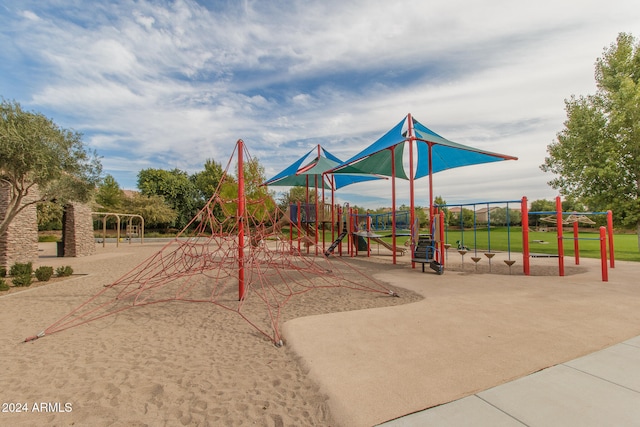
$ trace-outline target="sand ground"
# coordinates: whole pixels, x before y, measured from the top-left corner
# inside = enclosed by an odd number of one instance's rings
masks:
[[[600,281],[600,266],[597,260],[582,260],[580,267],[567,258],[567,277],[557,277],[556,259],[532,259],[532,276],[523,276],[520,258],[509,271],[499,254],[492,260],[491,275],[485,258],[476,265],[469,258],[448,253],[449,267],[443,276],[411,269],[407,257],[398,257],[398,265],[392,265],[390,254],[349,260],[367,273],[400,289],[401,298],[383,298],[360,292],[340,290],[316,290],[285,307],[283,321],[284,347],[278,348],[255,332],[236,314],[207,304],[169,303],[140,307],[26,343],[21,341],[48,326],[165,245],[148,241],[143,244],[97,245],[96,255],[80,258],[55,258],[55,244],[42,244],[38,265],[72,265],[75,275],[70,279],[0,296],[0,361],[3,367],[2,407],[13,412],[0,412],[1,425],[150,426],[164,425],[369,426],[458,398],[640,335],[640,294],[637,283],[640,264],[617,262],[606,283]],[[15,413],[16,403],[28,410]]]

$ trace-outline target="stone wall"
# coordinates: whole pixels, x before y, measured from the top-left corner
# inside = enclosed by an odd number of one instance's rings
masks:
[[[65,212],[63,228],[64,257],[78,257],[91,255],[95,253],[95,242],[91,210],[89,204],[74,203],[65,204]]]
[[[14,263],[21,263],[36,262],[38,258],[38,243],[37,214],[36,205],[32,204],[19,213],[10,224],[6,234],[0,237],[0,267],[4,267],[8,270]],[[0,218],[4,218],[7,212],[11,196],[11,188],[9,184],[0,180]],[[39,198],[35,190],[32,194],[25,198],[24,203],[28,203]]]

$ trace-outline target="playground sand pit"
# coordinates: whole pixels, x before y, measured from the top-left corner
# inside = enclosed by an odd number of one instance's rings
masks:
[[[72,266],[75,276],[13,291],[0,298],[0,313],[3,377],[2,399],[8,412],[0,412],[0,425],[245,425],[336,425],[330,413],[326,394],[309,378],[298,357],[288,345],[278,348],[235,313],[207,303],[170,302],[135,308],[56,333],[28,343],[21,342],[50,325],[163,247],[164,243],[129,244],[124,242],[117,249],[114,243],[96,246],[96,255],[80,258],[56,258],[54,244],[41,244],[40,260],[34,266]],[[423,299],[417,293],[391,287],[401,293],[401,298],[340,288],[314,290],[291,299],[282,310],[282,322],[301,316],[402,304]]]
[[[9,412],[0,412],[0,425],[248,425],[369,426],[474,393],[625,340],[640,334],[640,295],[635,284],[640,264],[618,262],[607,283],[601,282],[598,260],[584,260],[568,277],[557,277],[557,259],[532,259],[532,269],[543,269],[549,275],[524,277],[520,258],[511,274],[474,273],[471,262],[463,271],[455,271],[453,259],[443,275],[411,269],[409,256],[399,257],[394,267],[391,255],[345,259],[381,281],[392,284],[401,297],[397,298],[343,289],[313,290],[293,299],[284,307],[282,320],[285,346],[278,348],[233,312],[204,303],[171,302],[135,308],[29,342],[21,341],[45,328],[160,249],[163,244],[153,243],[97,246],[96,254],[85,258],[55,258],[55,246],[44,245],[38,265],[72,266],[77,277],[0,297],[0,315],[3,375],[2,400]]]

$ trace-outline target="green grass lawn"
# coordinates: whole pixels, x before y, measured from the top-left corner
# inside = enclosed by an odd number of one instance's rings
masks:
[[[476,247],[484,251],[490,248],[495,251],[505,251],[522,252],[522,228],[514,227],[509,230],[505,227],[496,228],[489,231],[485,228],[475,231],[466,229],[463,233],[458,230],[446,230],[446,242],[455,247],[456,241],[464,239],[464,245],[472,250]],[[636,234],[614,234],[614,252],[616,260],[635,261],[640,263],[640,253],[638,249],[638,240]],[[531,231],[529,235],[529,248],[531,253],[558,254],[557,236],[555,232],[543,232]],[[578,234],[579,240],[579,251],[580,257],[591,258],[600,258],[600,249],[599,232],[582,232]],[[563,237],[564,256],[574,256],[574,243],[572,230],[565,230]]]
[[[473,251],[476,247],[480,251],[486,252],[489,248],[493,251],[505,252],[509,249],[513,252],[522,252],[522,227],[513,227],[509,229],[505,227],[492,227],[489,233],[487,228],[479,229],[475,232],[470,228],[463,231],[447,229],[445,241],[455,247],[457,241],[464,241],[464,245]],[[616,260],[635,261],[640,263],[640,255],[637,244],[637,234],[614,234],[614,251]],[[530,231],[529,236],[530,253],[558,254],[556,232],[542,232]],[[578,237],[588,240],[579,240],[580,257],[591,258],[600,258],[600,243],[598,239],[600,234],[595,229],[594,232],[580,232]],[[574,256],[574,240],[564,240],[563,244],[565,256]],[[409,236],[397,236],[397,245],[403,245]],[[564,237],[573,239],[573,231],[565,229]],[[325,231],[325,242],[331,242],[331,231]],[[392,237],[382,237],[384,241],[391,244]],[[380,232],[381,235],[387,235],[391,233]],[[288,228],[283,230],[288,236]]]

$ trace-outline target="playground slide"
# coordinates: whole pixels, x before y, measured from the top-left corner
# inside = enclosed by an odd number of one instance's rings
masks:
[[[379,238],[372,237],[371,240],[375,241],[375,242],[380,244],[391,251],[393,251],[393,246]],[[406,249],[407,248],[398,247],[396,244],[396,252],[400,252],[403,256]]]
[[[337,238],[331,245],[330,247],[325,250],[324,255],[327,257],[333,253],[335,249],[348,233],[347,230],[343,230],[342,232]]]

